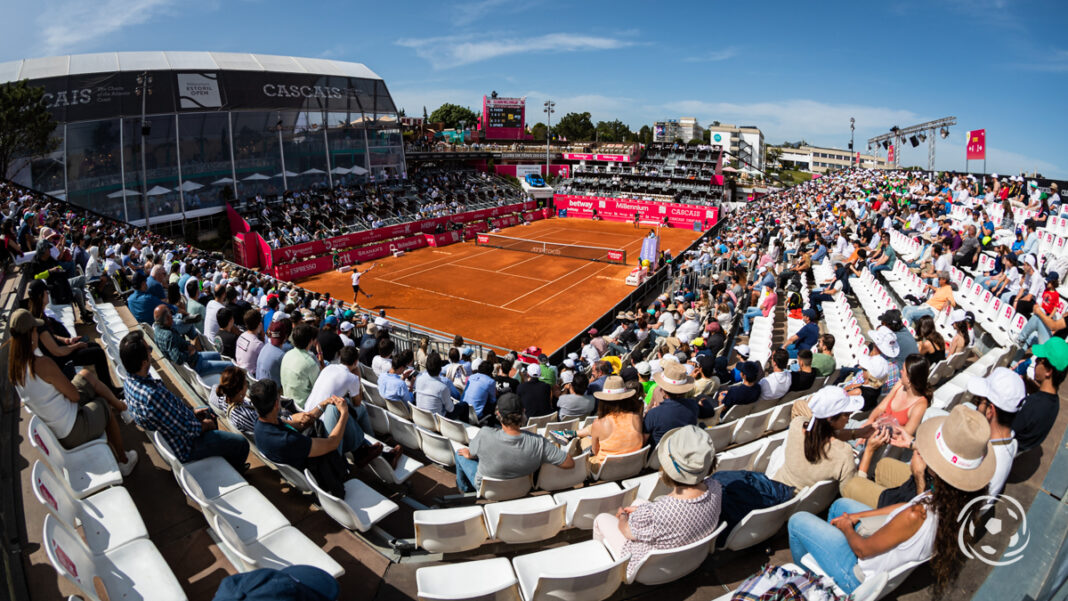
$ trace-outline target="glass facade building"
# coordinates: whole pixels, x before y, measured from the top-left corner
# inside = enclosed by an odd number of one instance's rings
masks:
[[[404,154],[397,110],[383,79],[362,64],[322,59],[211,52],[136,52],[64,56],[0,63],[0,83],[24,80],[45,90],[44,100],[58,124],[55,130],[56,150],[47,156],[17,158],[6,175],[11,180],[112,217],[143,225],[146,207],[152,224],[220,213],[228,200],[281,193],[285,190],[338,185],[366,177],[381,178],[404,174]]]

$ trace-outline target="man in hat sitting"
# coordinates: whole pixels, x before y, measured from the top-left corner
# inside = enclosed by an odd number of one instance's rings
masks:
[[[695,400],[689,396],[694,387],[694,379],[688,375],[684,366],[675,361],[669,361],[664,364],[664,370],[653,377],[658,389],[663,392],[664,400],[646,413],[644,420],[645,431],[650,434],[650,444],[655,447],[662,436],[674,428],[687,425],[696,425],[698,418],[698,408]]]
[[[572,469],[575,461],[564,451],[542,436],[525,432],[520,429],[525,423],[526,418],[519,397],[511,393],[502,395],[497,401],[495,415],[501,424],[500,428],[483,427],[471,440],[469,447],[460,448],[456,453],[456,479],[458,489],[465,494],[478,491],[484,476],[499,479],[511,479],[530,475],[546,463],[555,465],[563,469]]]

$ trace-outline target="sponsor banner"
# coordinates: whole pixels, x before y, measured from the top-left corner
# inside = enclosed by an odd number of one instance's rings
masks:
[[[458,231],[450,231],[440,234],[424,234],[424,237],[427,243],[427,246],[434,247],[444,246],[460,242],[462,242],[462,234]]]
[[[249,262],[248,257],[248,253],[246,249],[246,238],[244,233],[237,233],[233,235],[233,249],[235,261],[240,265],[246,267],[254,267]]]
[[[718,208],[677,203],[666,203],[606,197],[580,196],[557,194],[553,196],[556,210],[566,210],[567,217],[584,218],[591,218],[595,209],[599,218],[611,221],[633,222],[636,212],[641,222],[663,223],[665,216],[671,226],[690,229],[695,221],[701,222],[701,229],[710,229],[718,220]]]
[[[563,153],[563,158],[567,160],[595,160],[596,155],[592,154],[578,153]]]
[[[985,160],[985,128],[978,130],[973,130],[968,132],[968,142],[966,150],[966,160]]]
[[[291,281],[322,273],[333,268],[331,257],[325,256],[300,263],[283,264],[275,266],[275,277],[280,280]]]
[[[226,205],[226,211],[228,220],[232,234],[242,233],[246,233],[250,231],[250,226],[244,218],[240,214],[235,211],[228,202]]]
[[[578,160],[616,162],[629,162],[633,159],[627,155],[612,155],[600,154],[578,153],[563,153],[562,157],[567,160]]]
[[[611,250],[607,252],[607,259],[614,261],[623,261],[624,255],[623,251],[615,250]]]
[[[478,233],[487,231],[490,229],[485,221],[481,221],[465,225],[463,231],[464,239],[467,240],[474,238]]]
[[[425,235],[419,235],[388,242],[383,242],[350,250],[337,255],[336,260],[339,266],[354,264],[357,261],[365,262],[390,255],[394,249],[405,251],[427,246],[427,241]]]
[[[261,263],[261,267],[269,273],[270,273],[273,268],[272,251],[273,250],[265,239],[257,233],[250,233],[246,236],[252,236],[258,251],[258,258]]]

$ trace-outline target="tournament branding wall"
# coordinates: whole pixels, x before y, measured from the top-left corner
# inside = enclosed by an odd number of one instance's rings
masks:
[[[582,153],[564,153],[561,158],[568,160],[576,160],[616,162],[629,162],[633,160],[631,156],[625,155],[586,154]]]
[[[600,218],[610,221],[632,222],[636,212],[642,222],[662,222],[665,216],[672,227],[691,229],[697,221],[700,229],[705,230],[715,225],[718,219],[718,208],[705,206],[676,203],[667,203],[603,197],[567,195],[557,194],[554,198],[554,204],[559,215],[568,217],[591,218],[595,209]]]

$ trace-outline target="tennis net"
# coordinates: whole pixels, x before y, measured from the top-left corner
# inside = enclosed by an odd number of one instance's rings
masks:
[[[491,233],[477,233],[476,238],[476,244],[484,246],[524,252],[612,263],[626,264],[626,251],[622,249],[550,242],[509,237]]]

